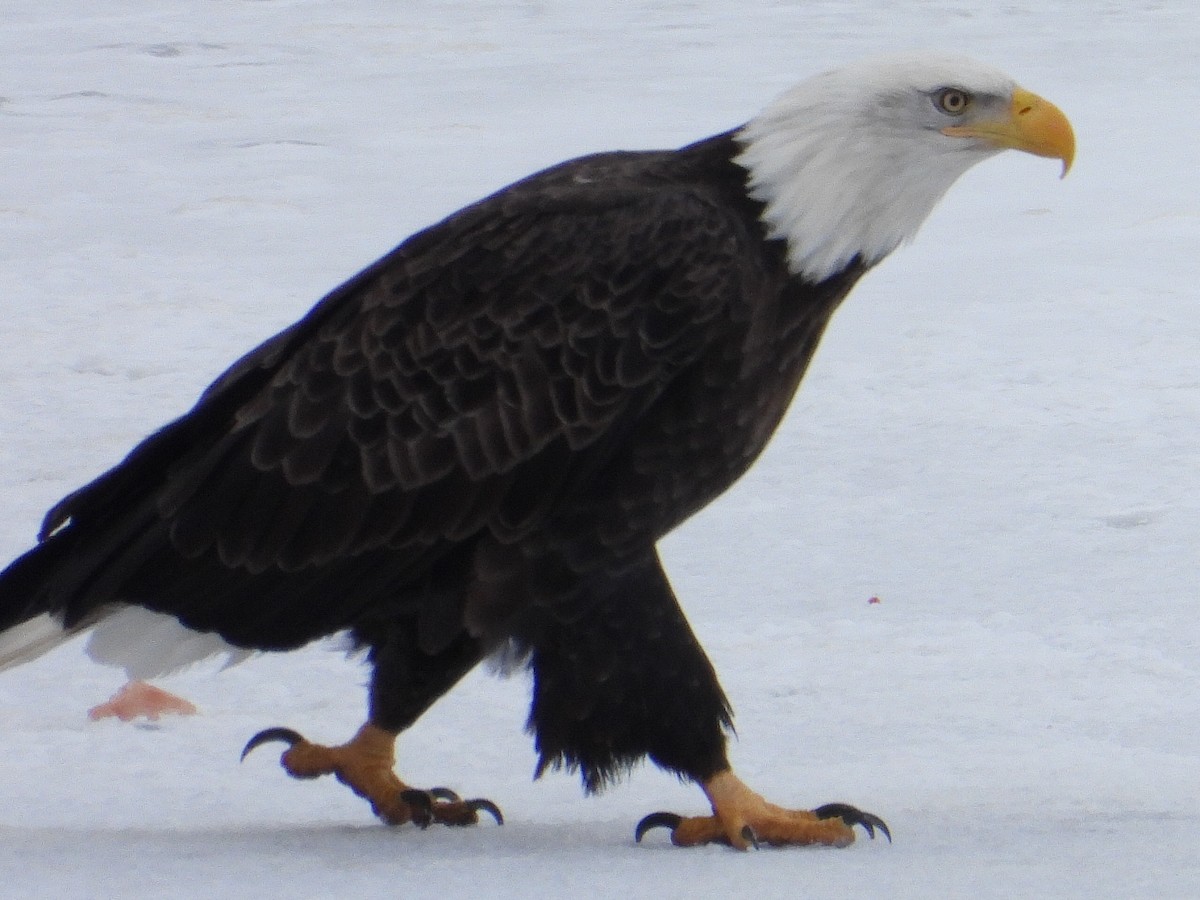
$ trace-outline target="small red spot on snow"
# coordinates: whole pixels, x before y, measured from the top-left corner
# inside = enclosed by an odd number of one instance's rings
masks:
[[[193,715],[199,711],[193,704],[186,700],[142,681],[131,681],[107,701],[88,710],[88,718],[94,721],[114,716],[125,723],[141,716],[155,722],[162,714]]]
[[[882,602],[878,596],[873,596],[868,599],[868,604],[879,604]]]

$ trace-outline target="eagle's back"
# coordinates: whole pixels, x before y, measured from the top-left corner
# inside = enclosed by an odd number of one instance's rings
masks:
[[[857,268],[817,286],[790,277],[782,243],[765,239],[731,132],[678,151],[602,154],[565,163],[514,184],[414,236],[323,299],[303,320],[245,356],[214,383],[191,411],[138,445],[121,464],[64,500],[48,515],[41,544],[0,575],[0,621],[16,622],[43,611],[61,616],[68,628],[87,623],[115,602],[142,605],[243,646],[282,650],[381,614],[409,613],[444,625],[426,628],[430,645],[452,638],[468,580],[501,547],[524,546],[586,568],[652,542],[725,489],[758,455],[783,413],[831,311],[859,274]]]

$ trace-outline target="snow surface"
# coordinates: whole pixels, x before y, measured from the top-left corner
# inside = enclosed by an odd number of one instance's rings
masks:
[[[5,0],[0,16],[0,559],[28,547],[44,510],[189,404],[231,359],[302,314],[320,295],[417,228],[531,170],[587,150],[677,145],[741,122],[797,78],[866,54],[927,47],[966,53],[999,66],[1064,108],[1077,126],[1079,161],[1063,183],[1053,162],[1010,154],[980,166],[955,187],[916,240],[864,281],[837,317],[779,437],[743,483],[664,542],[672,578],[738,710],[737,771],[771,799],[803,806],[842,799],[884,816],[897,839],[834,850],[675,850],[660,832],[635,846],[633,824],[649,810],[701,811],[702,795],[647,766],[601,798],[583,798],[575,778],[559,772],[532,783],[526,680],[476,673],[418,724],[400,745],[404,777],[495,799],[509,818],[504,828],[387,830],[341,785],[287,780],[267,748],[237,764],[241,744],[260,727],[285,723],[331,743],[348,737],[363,717],[365,669],[324,647],[256,659],[224,673],[200,667],[160,683],[197,703],[203,715],[140,727],[87,720],[86,711],[121,685],[120,673],[90,664],[77,641],[0,678],[0,895],[16,897],[679,897],[1200,897],[1200,671],[1195,548],[1200,541],[1200,315],[1199,63],[1200,5],[1178,2],[808,0],[460,2]]]

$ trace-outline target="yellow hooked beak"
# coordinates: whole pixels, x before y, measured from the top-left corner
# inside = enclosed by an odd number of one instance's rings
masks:
[[[1071,125],[1060,109],[1048,101],[1026,90],[1018,89],[1014,92],[1008,116],[1003,118],[942,128],[942,133],[950,136],[976,138],[1001,149],[1015,149],[1045,157],[1060,159],[1063,164],[1061,177],[1065,177],[1073,162],[1075,147],[1074,135]]]

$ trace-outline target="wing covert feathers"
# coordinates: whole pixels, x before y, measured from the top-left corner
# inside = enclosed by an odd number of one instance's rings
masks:
[[[439,560],[479,533],[510,544],[546,524],[570,497],[605,467],[671,384],[732,324],[749,278],[740,250],[749,236],[744,218],[695,185],[646,178],[638,153],[571,162],[513,186],[413,237],[321,301],[304,319],[244,357],[208,389],[192,411],[144,441],[121,464],[54,507],[43,526],[43,544],[20,561],[37,609],[63,612],[68,625],[117,600],[178,615],[185,624],[257,645],[268,622],[279,647],[338,629],[378,596],[416,583]],[[340,588],[355,598],[322,609],[316,593]]]

